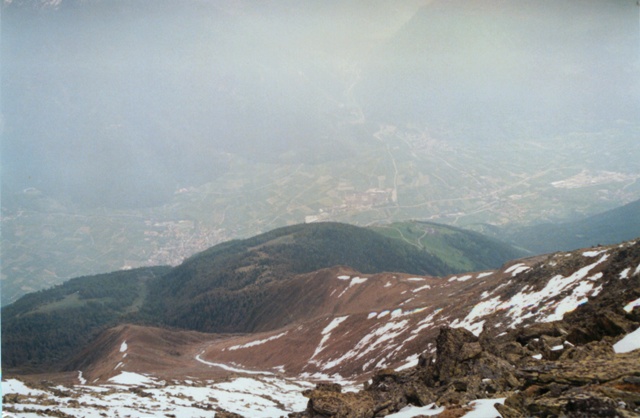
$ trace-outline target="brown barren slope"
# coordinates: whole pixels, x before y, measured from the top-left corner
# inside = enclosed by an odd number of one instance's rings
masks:
[[[590,340],[632,331],[632,325],[624,319],[623,306],[640,297],[640,244],[631,242],[623,245],[554,254],[511,262],[496,271],[437,278],[390,273],[364,275],[343,266],[301,275],[282,283],[272,284],[270,303],[265,305],[261,322],[266,329],[281,323],[287,324],[272,331],[241,335],[221,335],[130,326],[122,326],[106,332],[77,359],[70,363],[69,369],[84,370],[88,376],[104,378],[124,370],[151,373],[168,378],[172,376],[208,376],[235,373],[272,373],[321,379],[330,377],[363,381],[377,369],[415,366],[420,353],[435,351],[435,340],[441,326],[463,327],[484,338],[499,338],[519,326],[560,321],[567,312],[576,325],[585,320],[590,305],[611,311],[609,317],[618,327],[603,327],[600,336],[590,335],[588,329],[580,338]],[[119,350],[125,340],[128,346],[126,359]]]

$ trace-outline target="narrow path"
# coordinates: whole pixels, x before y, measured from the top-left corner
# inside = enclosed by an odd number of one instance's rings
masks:
[[[205,350],[202,350],[199,354],[195,356],[195,360],[211,367],[217,367],[231,372],[238,373],[242,373],[252,375],[264,375],[271,376],[276,375],[272,372],[260,371],[252,371],[244,369],[234,367],[230,366],[220,363],[209,362],[201,358],[201,355],[204,354]]]

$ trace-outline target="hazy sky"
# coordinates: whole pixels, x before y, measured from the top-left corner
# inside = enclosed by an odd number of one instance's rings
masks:
[[[106,0],[15,0],[2,2],[0,35],[2,251],[3,305],[24,294],[76,276],[142,265],[173,264],[216,243],[311,219],[326,219],[361,224],[408,219],[433,220],[462,226],[488,224],[501,226],[581,217],[640,198],[640,66],[639,8],[634,0]]]
[[[411,123],[445,132],[451,126],[473,127],[474,135],[447,139],[494,141],[500,134],[518,142],[517,126],[528,124],[548,136],[580,128],[599,129],[618,120],[633,120],[638,114],[638,8],[632,0],[602,1],[355,1],[156,1],[62,1],[57,8],[37,6],[40,2],[5,2],[2,11],[2,112],[4,123],[2,146],[2,186],[5,197],[33,186],[55,197],[87,205],[145,206],[163,203],[177,188],[216,180],[227,169],[228,153],[262,161],[279,161],[291,149],[302,162],[322,162],[323,149],[334,149],[334,156],[351,155],[340,138],[354,135],[348,123],[356,107],[368,125]]]

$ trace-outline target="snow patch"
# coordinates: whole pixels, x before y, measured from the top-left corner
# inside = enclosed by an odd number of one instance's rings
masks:
[[[329,340],[332,331],[348,318],[348,316],[339,317],[335,318],[325,327],[321,333],[323,337],[321,341],[311,358],[312,359],[323,350],[324,350],[326,342]]]
[[[417,352],[416,354],[411,355],[405,359],[404,363],[400,366],[395,369],[396,371],[400,371],[404,370],[409,369],[417,365],[420,356]]]
[[[434,325],[433,320],[442,310],[440,307],[430,314],[416,324],[418,326],[411,330],[412,335],[413,336],[406,340],[408,341],[415,338],[421,331]]]
[[[624,306],[624,310],[629,313],[634,309],[634,307],[640,306],[640,298],[631,302]]]
[[[262,340],[253,341],[242,345],[237,345],[229,347],[228,350],[232,351],[244,348],[248,348],[264,344],[271,341],[278,339],[288,334],[288,330],[284,332],[279,334]]]
[[[388,418],[409,418],[423,416],[434,416],[444,411],[446,409],[443,407],[438,407],[433,403],[425,406],[419,407],[413,405],[409,405],[397,412],[386,416]]]
[[[501,304],[501,299],[497,296],[493,298],[476,304],[465,318],[461,321],[457,319],[450,324],[451,327],[462,327],[467,329],[477,336],[479,336],[483,329],[484,321],[475,322],[480,318],[490,314],[495,311],[496,307]]]
[[[377,312],[372,312],[368,315],[367,319],[371,319],[375,318],[378,314]]]
[[[466,281],[474,277],[471,275],[465,275],[460,277],[455,276],[451,277],[448,281],[449,282],[457,281],[462,282]]]
[[[157,382],[150,378],[146,376],[136,373],[123,371],[118,375],[108,379],[108,381],[116,384],[136,386],[144,386],[153,385],[157,383]]]
[[[83,378],[83,374],[82,371],[78,371],[78,380],[82,386],[86,384],[86,379]]]
[[[30,396],[38,396],[46,394],[43,390],[35,389],[30,388],[20,381],[16,379],[10,379],[6,381],[2,381],[1,385],[2,389],[2,394],[12,393],[21,395]]]
[[[572,293],[557,304],[554,314],[550,315],[551,321],[557,320],[561,320],[565,313],[570,312],[577,308],[580,305],[588,301],[587,295],[593,287],[593,284],[588,282],[581,282],[573,291]]]
[[[393,310],[390,315],[391,318],[394,319],[399,317],[402,316],[402,309],[398,308],[398,309]]]
[[[606,249],[604,250],[595,250],[583,252],[582,255],[586,257],[592,257],[590,258],[596,257],[601,254],[607,251]]]
[[[204,354],[204,350],[194,358],[199,362],[205,364],[209,366],[221,368],[221,369],[237,373],[243,373],[253,375],[275,375],[271,372],[261,371],[252,371],[230,366],[225,364],[219,363],[210,362],[202,359],[200,355]],[[127,372],[122,372],[125,373]]]
[[[522,266],[512,272],[512,277],[514,277],[519,274],[526,271],[530,270],[530,267],[526,266]]]
[[[273,377],[249,378],[242,377],[221,383],[209,382],[207,387],[193,387],[175,383],[162,387],[145,388],[145,393],[150,393],[150,397],[144,397],[130,391],[129,387],[117,386],[103,387],[85,386],[65,389],[72,391],[78,395],[77,407],[67,402],[68,398],[57,398],[52,389],[63,389],[59,386],[42,392],[42,396],[57,403],[51,406],[41,406],[32,390],[28,397],[15,404],[17,417],[37,417],[42,415],[38,412],[26,412],[27,408],[41,411],[47,408],[66,412],[69,416],[80,416],[88,418],[145,417],[163,417],[167,416],[190,417],[202,416],[213,417],[215,412],[203,412],[202,405],[211,403],[215,410],[219,407],[244,416],[260,418],[284,416],[291,411],[304,410],[308,401],[301,392],[314,386],[309,383],[282,379]],[[18,381],[2,382],[3,393],[16,393],[22,384]]]
[[[482,278],[487,277],[495,273],[492,271],[490,272],[486,272],[478,274],[477,278],[479,279]]]
[[[593,283],[589,282],[582,284],[577,284],[584,280],[591,270],[608,259],[608,255],[605,254],[597,261],[578,270],[568,277],[557,275],[551,278],[543,289],[529,293],[522,291],[496,307],[498,309],[509,309],[508,313],[512,320],[511,327],[514,327],[525,319],[536,316],[540,322],[549,322],[562,319],[562,315],[567,312],[574,310],[577,306],[585,301],[585,295],[593,288]],[[572,288],[573,287],[571,294],[557,304],[550,303],[548,300]],[[530,308],[538,305],[541,309],[530,310]]]
[[[404,320],[397,322],[389,322],[373,330],[358,342],[355,347],[338,358],[330,361],[323,365],[323,369],[328,370],[348,360],[361,358],[372,351],[379,350],[383,347],[388,347],[387,342],[395,338],[406,331],[408,320]]]
[[[415,293],[419,292],[423,290],[430,289],[431,287],[431,286],[427,284],[427,285],[422,286],[412,290],[413,293]]]
[[[568,277],[557,275],[549,279],[545,287],[538,291],[528,291],[529,287],[525,287],[521,291],[504,302],[498,297],[482,301],[473,307],[467,316],[462,320],[457,319],[449,325],[453,327],[465,327],[478,336],[482,329],[483,322],[479,322],[483,317],[497,310],[507,310],[507,314],[511,319],[510,327],[514,327],[527,318],[536,317],[538,321],[547,322],[562,319],[564,314],[573,310],[588,300],[587,296],[594,286],[596,281],[604,276],[599,272],[590,277],[586,277],[591,270],[608,259],[608,255],[604,254],[599,260],[578,270]],[[509,267],[505,272],[514,273],[521,270],[526,266],[522,262]],[[564,292],[570,293],[564,299],[556,303],[549,300]],[[499,288],[505,286],[508,282],[499,286],[490,293],[483,292],[480,299],[485,299]],[[600,292],[600,286],[592,294]]]
[[[528,270],[531,268],[523,263],[517,263],[505,270],[505,273],[509,273],[514,277],[519,274]]]
[[[344,377],[337,373],[330,375],[324,373],[318,372],[312,374],[307,372],[305,372],[299,375],[300,379],[308,380],[321,381],[330,381],[334,383],[340,383],[343,387],[343,392],[356,392],[360,389],[355,385],[355,382],[347,380]],[[300,409],[305,409],[306,405]]]
[[[354,277],[351,281],[349,287],[351,287],[358,284],[361,284],[367,281],[369,279],[367,278]]]
[[[385,310],[381,312],[380,312],[377,317],[379,319],[380,319],[388,315],[390,312],[389,310]]]
[[[392,283],[391,282],[387,282],[384,286],[386,288],[391,287],[392,285]]]
[[[622,339],[613,346],[615,353],[625,353],[633,351],[640,348],[640,327],[632,332],[628,334]]]
[[[413,278],[408,278],[407,281],[424,281],[427,279],[415,277],[411,277]]]
[[[422,307],[420,308],[416,308],[412,310],[408,311],[405,311],[403,314],[403,316],[417,314],[415,313],[419,313],[427,309],[427,307]]]
[[[592,291],[591,296],[594,297],[598,295],[603,289],[603,285],[600,285]]]
[[[119,350],[121,352],[126,352],[128,347],[126,341],[126,340],[122,342]]]
[[[494,406],[496,404],[504,404],[506,398],[498,398],[496,399],[479,399],[471,402],[470,404],[474,409],[461,417],[464,418],[488,418],[501,417],[502,415],[498,412]]]
[[[351,277],[347,275],[340,275],[342,276],[338,276],[337,279],[342,280],[349,280]]]
[[[619,275],[619,279],[627,279],[629,277],[629,273],[631,269],[629,268],[625,268]]]
[[[356,285],[361,284],[367,281],[369,279],[367,278],[353,277],[350,282],[348,286],[338,295],[338,299],[339,298],[345,294],[347,290]]]
[[[518,269],[527,266],[523,263],[518,263],[511,266],[504,271],[504,273],[511,273],[516,270]]]

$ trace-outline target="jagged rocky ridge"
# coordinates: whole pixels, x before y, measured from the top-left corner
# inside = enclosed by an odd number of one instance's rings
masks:
[[[605,279],[597,293],[559,320],[522,325],[500,332],[488,327],[478,336],[464,328],[441,327],[436,339],[436,354],[422,353],[417,367],[404,371],[383,369],[376,372],[371,381],[358,393],[342,393],[339,385],[318,385],[304,394],[310,399],[305,412],[290,414],[291,418],[318,417],[381,417],[400,410],[410,404],[420,406],[432,404],[444,406],[462,415],[470,401],[482,398],[505,398],[494,405],[502,417],[631,417],[640,416],[640,330],[640,263],[634,270],[626,266],[617,272],[610,268],[590,276],[587,280]],[[632,243],[608,254],[605,250],[587,251],[582,255],[613,259],[610,267],[620,267],[632,260],[632,265],[637,262],[637,244]],[[532,289],[541,287],[544,281],[536,277],[535,270],[543,271],[544,265],[537,265],[526,279]],[[531,315],[548,307],[531,305]],[[629,333],[627,339],[636,338],[635,346],[620,339]],[[487,322],[498,316],[499,311],[486,316]]]
[[[397,372],[391,369],[384,369],[377,372],[365,389],[357,393],[341,393],[340,385],[320,384],[304,393],[309,399],[308,408],[303,412],[290,414],[291,418],[322,417],[344,417],[355,418],[382,417],[401,410],[409,404],[420,406],[435,404],[460,413],[466,412],[471,401],[484,398],[507,398],[495,404],[502,417],[513,418],[526,416],[545,417],[567,416],[572,417],[601,416],[634,417],[640,413],[640,350],[617,355],[608,340],[595,341],[582,345],[574,345],[566,340],[566,323],[556,322],[547,327],[519,327],[500,343],[476,337],[464,328],[441,328],[437,341],[437,355],[421,357],[418,366],[410,370]],[[537,360],[531,355],[542,347],[550,354]],[[564,353],[558,354],[548,344],[561,343]],[[517,340],[525,334],[531,339],[524,345]]]

